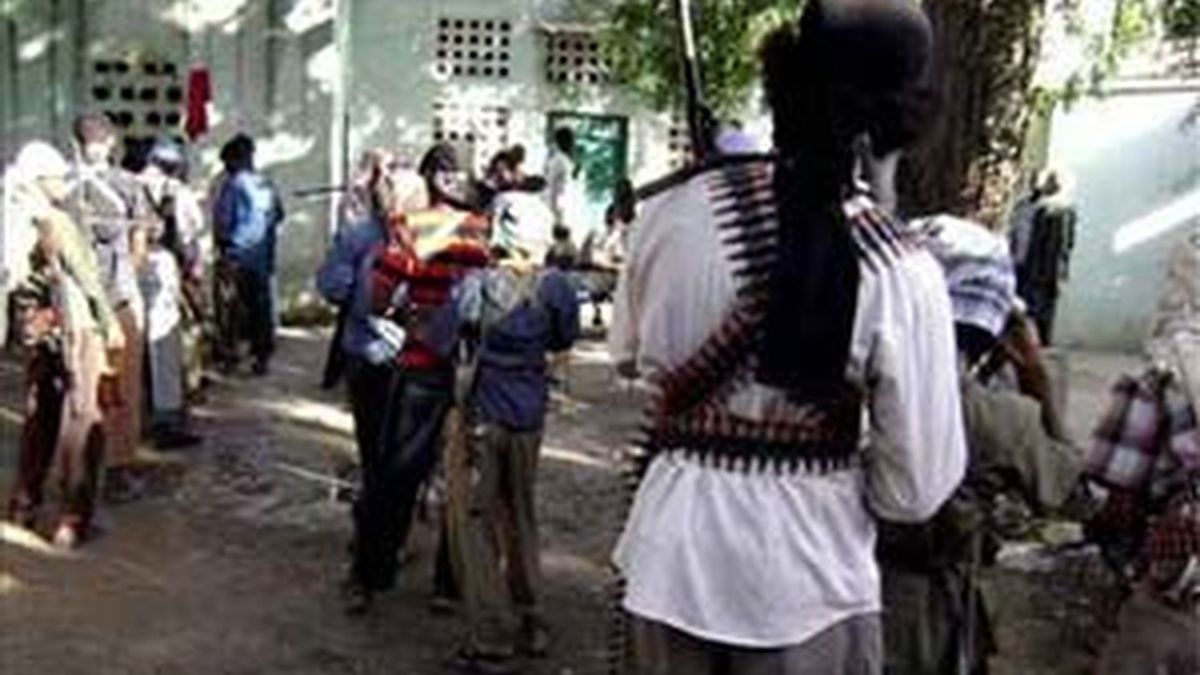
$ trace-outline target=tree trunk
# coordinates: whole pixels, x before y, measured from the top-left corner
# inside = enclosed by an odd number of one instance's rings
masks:
[[[1045,0],[925,0],[925,5],[933,23],[936,39],[934,74],[943,108],[924,142],[909,154],[900,179],[903,209],[910,214],[949,212],[976,220],[994,229],[1002,229],[1011,199],[1022,173],[1022,163],[1030,121],[1034,113],[1031,89],[1038,58]]]

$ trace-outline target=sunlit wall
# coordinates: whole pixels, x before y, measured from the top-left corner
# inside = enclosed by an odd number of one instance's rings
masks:
[[[1080,220],[1071,276],[1060,311],[1059,334],[1064,343],[1094,348],[1135,349],[1141,344],[1162,286],[1166,253],[1200,225],[1200,119],[1193,118],[1200,101],[1200,84],[1192,82],[1118,92],[1100,100],[1088,100],[1056,116],[1051,139],[1051,163],[1065,170],[1071,179]]]

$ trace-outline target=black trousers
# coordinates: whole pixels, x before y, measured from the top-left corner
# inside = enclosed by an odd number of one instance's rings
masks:
[[[361,471],[365,474],[373,469],[372,464],[383,454],[378,448],[385,440],[385,425],[390,418],[388,414],[388,400],[397,375],[395,367],[389,365],[377,366],[356,358],[347,360],[347,384]]]
[[[267,361],[273,353],[275,346],[275,326],[273,288],[270,274],[240,265],[228,258],[223,258],[218,261],[214,277],[214,299],[217,334],[214,349],[216,359],[226,365],[236,365],[239,359],[239,346],[242,339],[249,342],[251,355],[258,361]]]
[[[356,582],[372,590],[386,590],[394,585],[398,566],[397,555],[409,535],[420,487],[429,477],[439,458],[445,417],[453,403],[453,371],[411,372],[396,375],[385,400],[376,400],[375,408],[387,410],[379,424],[381,441],[362,458],[363,479],[362,491],[354,507],[355,539],[352,573]]]

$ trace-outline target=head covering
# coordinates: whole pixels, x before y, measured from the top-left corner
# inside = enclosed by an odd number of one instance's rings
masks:
[[[428,208],[429,199],[425,182],[421,175],[412,169],[398,169],[391,172],[392,189],[394,193],[396,210],[401,213],[413,213]]]
[[[183,165],[186,161],[186,157],[183,149],[177,142],[167,137],[159,137],[155,141],[147,157],[148,161],[158,166],[173,167],[178,167]]]
[[[952,304],[952,313],[956,323],[977,327],[997,339],[1002,334],[1013,310],[1017,307],[1016,278],[1010,252],[1004,239],[977,223],[948,215],[941,215],[915,222],[913,227],[924,235],[926,247],[943,267]]]
[[[553,242],[554,215],[542,198],[526,192],[512,191],[500,194],[495,200],[491,242],[492,248],[539,263],[544,259]]]
[[[10,170],[10,180],[18,182],[31,181],[42,178],[65,177],[70,173],[70,167],[59,151],[50,144],[40,141],[33,141],[24,145],[18,154]]]
[[[776,259],[771,270],[764,328],[758,349],[758,381],[786,391],[792,399],[820,400],[843,396],[857,307],[859,276],[858,249],[849,230],[843,205],[853,186],[857,144],[867,135],[877,155],[886,155],[916,138],[914,92],[924,88],[925,74],[932,50],[932,29],[919,4],[910,0],[809,0],[798,26],[781,29],[769,37],[763,49],[764,86],[773,114],[775,141],[779,156],[773,181],[780,226]]]
[[[437,173],[456,172],[460,169],[456,150],[451,144],[443,142],[435,145],[428,150],[419,163],[418,171],[420,175],[429,178]]]
[[[461,170],[457,152],[452,144],[443,142],[435,145],[423,156],[418,168],[418,173],[425,179],[431,199],[439,199],[459,208],[469,210],[472,202]]]
[[[725,125],[720,128],[715,141],[717,149],[720,153],[728,155],[751,154],[762,152],[756,139],[744,130],[735,126]]]

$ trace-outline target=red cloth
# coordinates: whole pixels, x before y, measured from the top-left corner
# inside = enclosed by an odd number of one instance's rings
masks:
[[[212,99],[212,85],[210,71],[205,67],[196,67],[189,73],[187,90],[185,132],[190,140],[195,140],[209,131],[208,104]]]
[[[417,254],[412,240],[419,236],[403,223],[393,224],[396,236],[380,253],[376,260],[372,275],[372,298],[376,313],[386,312],[398,287],[406,285],[409,317],[406,323],[410,332],[399,361],[404,369],[431,370],[444,368],[450,365],[428,342],[426,337],[428,325],[434,313],[448,301],[456,284],[472,270],[484,267],[490,262],[486,243],[486,219],[473,214],[457,212],[443,214],[455,235],[444,240],[437,251],[425,259]]]

